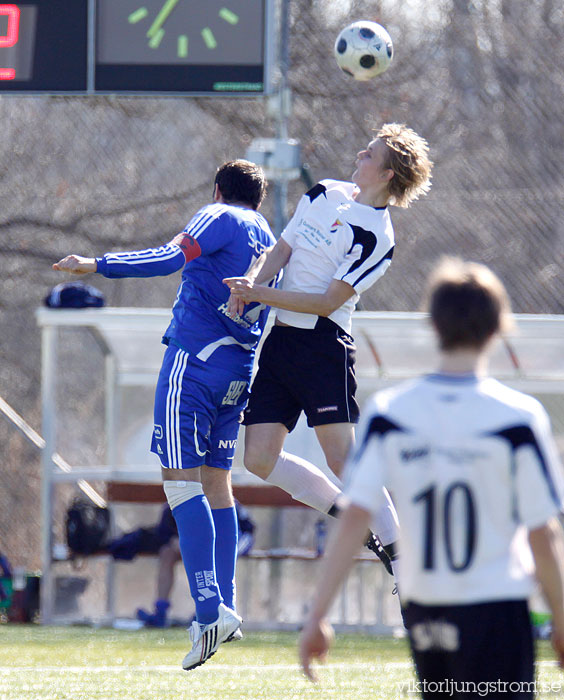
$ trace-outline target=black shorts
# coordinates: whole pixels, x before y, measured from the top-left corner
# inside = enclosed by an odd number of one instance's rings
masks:
[[[343,331],[338,325],[326,318],[320,318],[314,329],[304,329],[288,326],[273,326],[263,345],[259,360],[259,368],[251,389],[250,399],[244,415],[244,424],[249,425],[261,423],[283,423],[290,432],[295,426],[302,410],[306,413],[309,427],[335,423],[358,423],[359,408],[355,398],[357,384],[354,369],[356,349],[352,337]]]
[[[526,700],[534,698],[534,644],[527,601],[511,601],[449,606],[424,606],[409,602],[404,611],[404,619],[409,635],[410,644],[419,682],[419,690],[424,700],[436,700],[456,698],[460,700],[475,700],[486,697],[507,700]]]

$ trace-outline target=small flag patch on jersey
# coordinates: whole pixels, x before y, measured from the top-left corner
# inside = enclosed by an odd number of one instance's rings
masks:
[[[337,232],[336,231],[338,227],[343,225],[341,221],[338,219],[336,219],[334,223],[332,225],[330,229],[331,233]]]

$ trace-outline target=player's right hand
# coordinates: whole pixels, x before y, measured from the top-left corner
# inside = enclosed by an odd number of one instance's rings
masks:
[[[88,258],[76,255],[68,255],[56,263],[52,267],[54,270],[67,272],[78,275],[85,274],[97,271],[97,263],[95,258]]]
[[[553,626],[552,630],[551,639],[552,645],[556,655],[558,663],[560,668],[564,669],[564,631],[557,625],[555,620],[553,618]]]
[[[243,316],[244,310],[246,304],[241,298],[230,295],[228,302],[228,307],[227,316],[231,318],[235,318],[237,316]]]
[[[311,662],[315,659],[322,663],[326,662],[327,655],[330,647],[334,639],[334,631],[327,619],[324,618],[318,621],[308,620],[306,623],[300,635],[298,644],[299,648],[299,657],[302,669],[307,678],[313,682],[318,682],[318,675],[312,667]]]

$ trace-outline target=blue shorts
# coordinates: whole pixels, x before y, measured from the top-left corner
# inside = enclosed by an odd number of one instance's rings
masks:
[[[154,415],[154,428],[151,451],[158,455],[163,468],[188,469],[205,465],[227,470],[231,468],[236,446],[241,415],[248,398],[249,380],[239,377],[228,371],[209,366],[196,359],[191,359],[187,352],[172,344],[166,349],[156,388]]]

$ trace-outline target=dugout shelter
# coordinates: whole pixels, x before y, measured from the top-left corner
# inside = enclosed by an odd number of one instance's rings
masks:
[[[41,382],[42,426],[45,448],[42,452],[42,552],[41,617],[45,623],[63,620],[57,609],[57,573],[65,564],[60,533],[55,526],[61,501],[57,494],[60,487],[91,485],[113,513],[119,503],[151,503],[162,498],[159,462],[149,451],[154,389],[164,350],[160,339],[170,320],[170,310],[142,308],[37,309],[36,316],[42,339]],[[539,397],[550,414],[560,452],[564,454],[564,316],[515,315],[516,328],[506,340],[498,342],[490,359],[490,374],[513,387]],[[353,332],[357,345],[358,398],[361,406],[372,392],[434,368],[436,356],[433,334],[424,313],[354,312]],[[241,611],[249,625],[297,627],[303,616],[303,602],[311,594],[301,582],[298,595],[291,585],[300,581],[311,586],[315,576],[304,568],[315,566],[315,552],[284,545],[279,536],[285,521],[275,520],[276,537],[251,560],[238,568]],[[333,612],[334,623],[380,632],[390,630],[400,622],[397,604],[386,591],[386,575],[370,561],[359,561],[355,581],[345,589]],[[267,486],[243,468],[241,449],[237,451],[232,477],[236,493],[246,505],[266,506],[278,512],[296,504],[280,490]],[[112,622],[120,613],[115,563],[108,557],[103,557],[105,593],[99,619]],[[313,431],[303,426],[287,448],[319,464],[320,457]],[[253,594],[253,584],[260,588],[260,595]],[[92,456],[99,458],[99,464],[92,464]],[[263,607],[255,605],[257,596]]]

